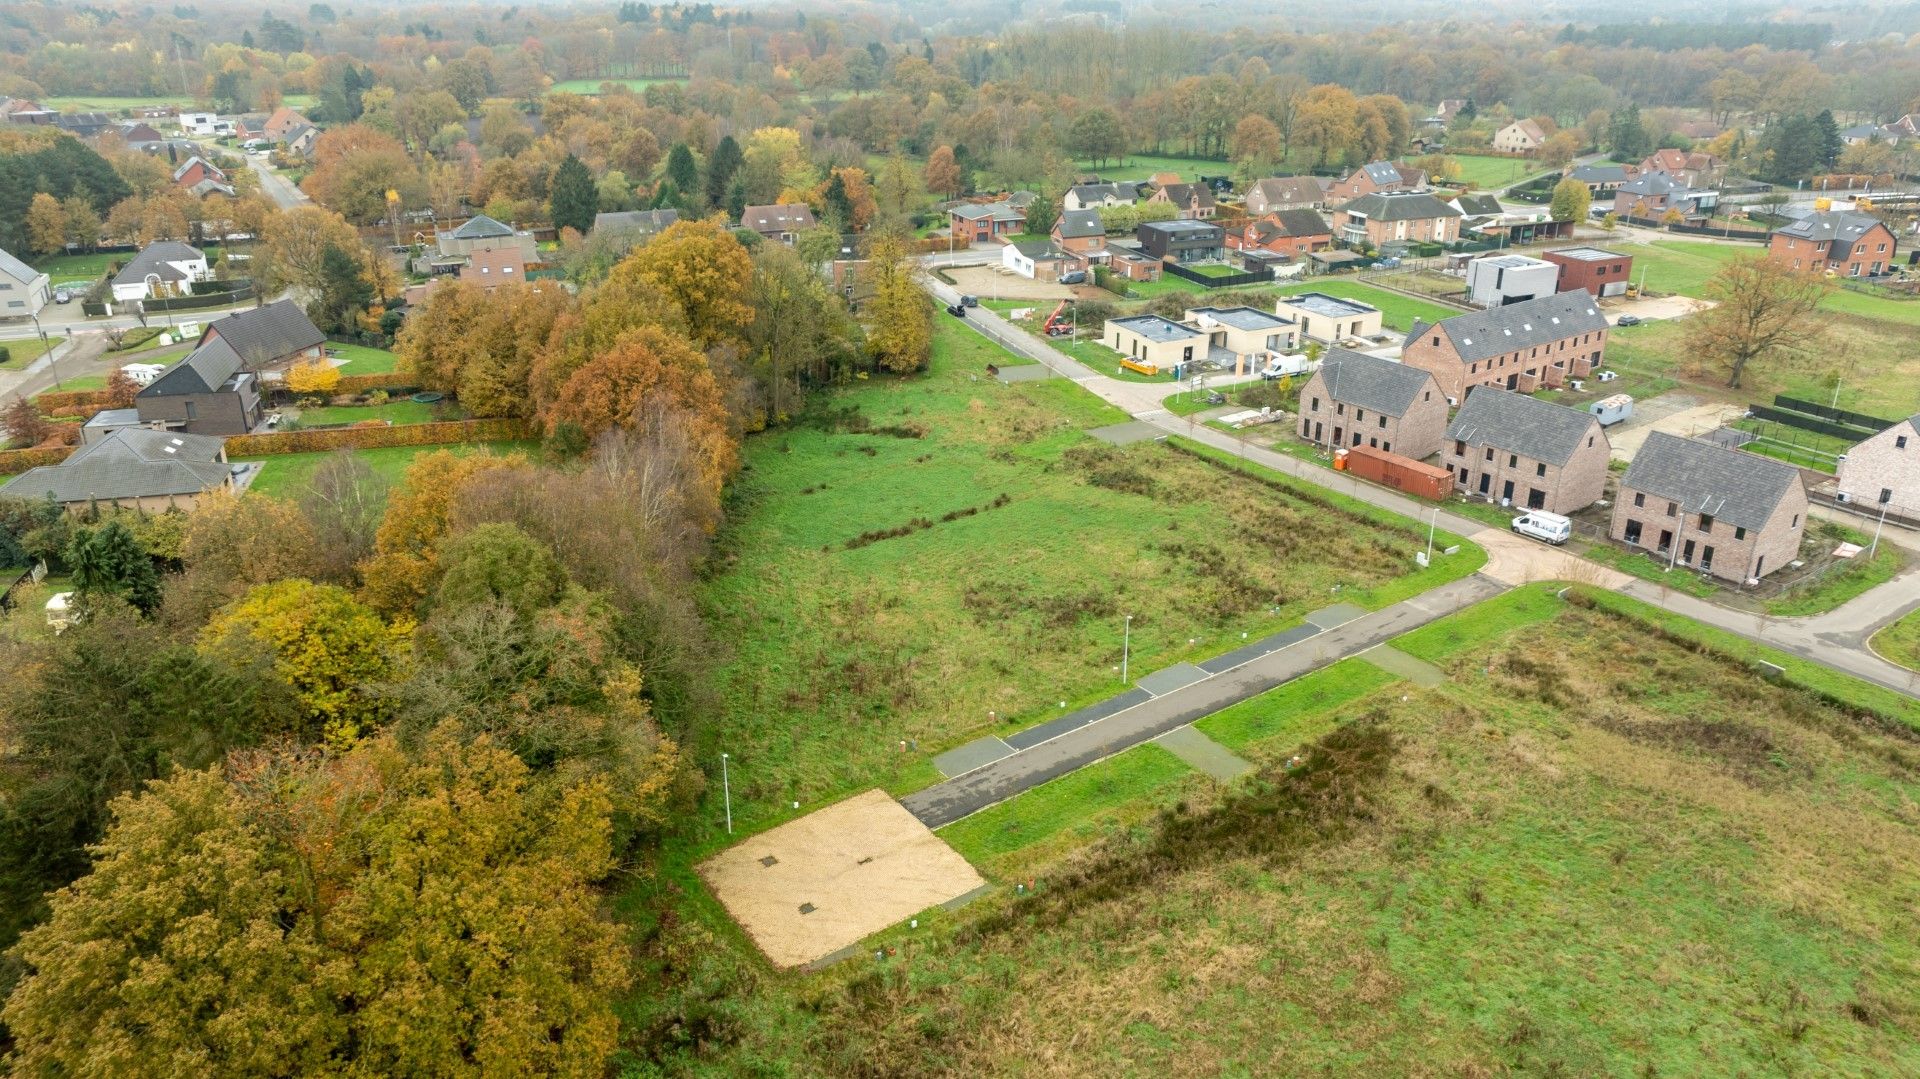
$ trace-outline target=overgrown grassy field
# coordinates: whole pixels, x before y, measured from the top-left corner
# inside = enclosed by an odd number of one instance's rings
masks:
[[[957,324],[941,322],[932,372],[907,381],[879,380],[841,393],[810,424],[753,439],[717,557],[725,568],[703,590],[715,637],[733,650],[720,674],[725,738],[699,751],[732,754],[735,828],[751,828],[791,800],[806,802],[873,786],[910,790],[935,778],[925,762],[933,753],[1010,724],[1025,726],[1118,691],[1123,616],[1132,613],[1131,666],[1140,673],[1227,650],[1340,599],[1375,607],[1470,570],[1478,561],[1445,562],[1412,575],[1411,554],[1425,539],[1412,524],[1333,498],[1321,505],[1243,473],[1152,441],[1116,449],[1083,433],[1127,418],[1063,379],[1003,386],[978,374],[1004,354]]]
[[[1430,690],[1334,667],[1241,707],[1272,720],[1237,748],[1262,771],[1226,793],[1138,750],[945,830],[964,850],[1037,880],[1033,896],[1002,895],[882,937],[888,957],[855,957],[816,975],[769,976],[696,918],[646,920],[650,957],[673,957],[681,990],[634,1000],[626,1020],[636,1030],[680,1023],[699,1031],[675,1065],[706,1074],[797,1071],[865,1075],[1089,1073],[1146,1074],[1910,1074],[1920,1069],[1920,1013],[1910,992],[1920,953],[1911,929],[1912,865],[1920,856],[1920,749],[1910,700],[1894,719],[1868,713],[1892,695],[1837,677],[1820,685],[1838,701],[1757,677],[1743,662],[1667,640],[1659,628],[1614,612],[1650,610],[1610,593],[1583,593],[1596,607],[1560,603],[1550,586],[1529,586],[1404,637],[1396,645],[1444,667],[1449,681]]]
[[[522,441],[507,442],[373,448],[352,451],[390,486],[400,483],[407,467],[417,454],[443,449],[462,455],[475,452],[502,454],[514,452],[538,454],[538,443]],[[266,467],[255,479],[249,489],[253,493],[279,497],[297,497],[302,493],[315,470],[331,456],[331,452],[313,452],[240,459],[264,462]]]

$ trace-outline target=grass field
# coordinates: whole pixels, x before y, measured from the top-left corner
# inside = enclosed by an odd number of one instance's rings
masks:
[[[1138,1074],[1407,1074],[1409,1060],[1445,1074],[1910,1074],[1920,1067],[1910,984],[1920,951],[1910,931],[1910,866],[1920,855],[1911,737],[1854,711],[1881,707],[1910,724],[1920,705],[1830,673],[1810,684],[1842,705],[1796,688],[1810,666],[1609,594],[1581,590],[1575,605],[1534,584],[1450,617],[1393,642],[1447,670],[1447,683],[1423,690],[1351,659],[1200,722],[1261,770],[1226,792],[1162,755],[1134,749],[941,832],[1010,887],[999,896],[882,936],[885,958],[858,957],[813,975],[769,979],[705,909],[662,891],[630,896],[628,912],[647,929],[650,979],[624,1018],[636,1030],[692,1016],[717,1034],[660,1063],[666,1073],[804,1069],[869,1074],[1051,1073],[1070,1044],[1074,1070]],[[1747,661],[1765,656],[1787,667],[1783,683],[1757,678]],[[1010,894],[1013,878],[1038,885],[1033,894]]]
[[[45,341],[37,337],[0,340],[0,349],[5,349],[9,357],[0,363],[0,370],[23,370],[46,354],[49,348],[58,349],[67,339],[60,335],[49,333]]]
[[[371,420],[383,420],[399,426],[432,422],[441,418],[436,405],[419,403],[405,398],[384,405],[346,406],[332,406],[298,409],[300,422],[307,427],[365,422]]]
[[[393,447],[358,450],[352,451],[389,485],[398,484],[415,455],[442,449],[461,455],[476,452],[503,454],[517,451],[532,454],[539,452],[537,442],[510,442]],[[265,467],[249,488],[251,492],[278,497],[294,497],[301,494],[314,471],[331,456],[331,452],[314,452],[243,459],[263,462]]]
[[[1462,313],[1457,309],[1379,289],[1362,283],[1331,278],[1282,286],[1278,291],[1281,296],[1307,292],[1317,292],[1369,304],[1381,310],[1385,327],[1402,332],[1409,330],[1415,320],[1432,321]]]
[[[396,369],[397,358],[391,351],[350,344],[328,343],[328,350],[346,361],[339,369],[343,375],[390,373]]]
[[[1920,610],[1905,616],[1875,633],[1870,642],[1872,649],[1882,657],[1910,670],[1920,671]]]
[[[189,110],[197,103],[190,98],[177,96],[152,96],[148,97],[93,95],[75,95],[55,97],[41,97],[36,99],[48,108],[67,112],[82,111],[94,111],[117,113],[123,110],[172,105]],[[312,94],[288,94],[283,96],[282,104],[295,109],[311,108],[315,100]],[[264,108],[256,111],[271,112]]]
[[[1157,173],[1166,172],[1177,173],[1184,182],[1193,182],[1203,173],[1210,176],[1229,174],[1232,170],[1231,163],[1216,160],[1143,155],[1129,155],[1122,159],[1110,160],[1102,167],[1086,160],[1076,162],[1074,168],[1079,173],[1096,174],[1108,182],[1144,180]]]
[[[1547,171],[1535,161],[1489,155],[1460,155],[1447,155],[1459,164],[1461,172],[1459,179],[1474,189],[1481,190],[1504,189],[1530,177]]]
[[[652,85],[687,81],[683,79],[663,78],[607,78],[605,79],[574,79],[557,82],[549,89],[553,92],[559,92],[595,96],[599,94],[602,85],[610,83],[626,87],[639,94]]]

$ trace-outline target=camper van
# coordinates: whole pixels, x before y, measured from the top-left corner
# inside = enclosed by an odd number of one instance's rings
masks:
[[[1571,521],[1567,517],[1538,510],[1534,510],[1514,519],[1511,526],[1516,533],[1538,539],[1555,546],[1563,545],[1571,536]]]

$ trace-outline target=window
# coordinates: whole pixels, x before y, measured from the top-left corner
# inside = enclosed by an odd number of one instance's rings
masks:
[[[1736,541],[1745,539],[1746,533],[1746,528],[1737,526],[1735,532],[1735,537]]]
[[[1892,492],[1890,488],[1882,488],[1878,500],[1882,505],[1890,503]]]
[[[1896,448],[1903,449],[1907,447],[1907,436],[1901,435],[1896,437]]]
[[[197,418],[197,412],[196,403],[188,400],[185,404],[185,412],[187,420],[192,420]]]
[[[1494,456],[1494,448],[1490,446],[1485,449],[1485,460],[1491,462]]]
[[[1677,513],[1677,508],[1676,504],[1672,502],[1668,502],[1666,508],[1666,515],[1669,517],[1674,517]]]
[[[1536,477],[1544,477],[1546,474],[1546,466],[1542,463],[1536,463]]]
[[[1508,467],[1513,468],[1517,467],[1517,454],[1510,454],[1509,456]]]
[[[1311,410],[1317,412],[1320,407],[1320,399],[1316,396],[1311,399]]]
[[[1634,501],[1633,503],[1636,508],[1643,508],[1645,504],[1645,497],[1643,493],[1636,492],[1634,496]]]
[[[1590,435],[1587,440],[1587,446],[1591,448],[1594,444],[1594,438]]]
[[[1711,533],[1714,520],[1713,515],[1702,513],[1699,519],[1699,530],[1706,533]]]
[[[1336,415],[1344,415],[1344,402],[1336,402],[1335,409]]]
[[[1792,518],[1790,527],[1795,528],[1799,528],[1799,515],[1795,514]]]
[[[1455,440],[1455,455],[1464,457],[1466,452],[1466,446],[1463,440]]]
[[[1423,401],[1431,401],[1431,391],[1427,391],[1423,393]]]
[[[1356,422],[1364,421],[1365,416],[1365,412],[1363,408],[1356,408],[1355,417]]]

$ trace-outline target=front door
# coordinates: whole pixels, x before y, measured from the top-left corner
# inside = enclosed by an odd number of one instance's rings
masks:
[[[1682,551],[1681,558],[1681,562],[1692,565],[1695,548],[1695,541],[1690,539],[1685,542]]]
[[[1506,389],[1510,391],[1517,389],[1518,373],[1508,375],[1506,383]]]
[[[1535,510],[1544,509],[1545,497],[1545,493],[1538,488],[1529,489],[1527,504],[1527,508]]]
[[[1491,475],[1487,473],[1482,473],[1480,478],[1479,487],[1479,493],[1483,495],[1488,494],[1490,486]]]
[[[1504,483],[1501,497],[1504,501],[1511,502],[1514,491],[1514,482],[1510,480]]]
[[[1333,444],[1338,445],[1343,445],[1343,429],[1337,425],[1334,430],[1333,439]]]
[[[1624,532],[1625,541],[1629,544],[1636,546],[1640,544],[1642,532],[1641,522],[1629,519]]]
[[[1660,534],[1659,542],[1656,550],[1663,552],[1669,550],[1673,541],[1673,535],[1672,531],[1663,529]]]

